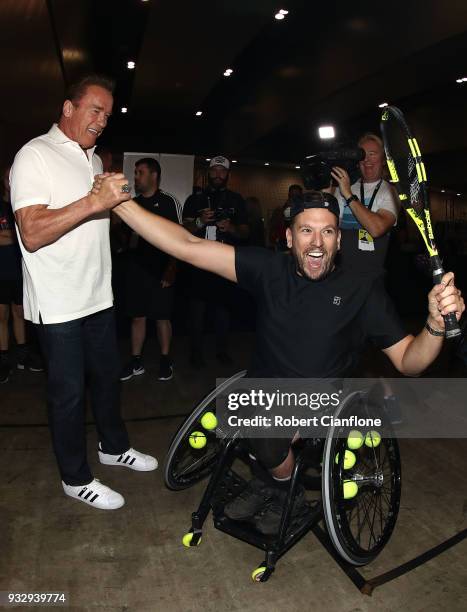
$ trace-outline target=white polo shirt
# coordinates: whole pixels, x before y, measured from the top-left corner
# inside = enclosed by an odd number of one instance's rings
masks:
[[[111,262],[109,232],[109,214],[105,213],[96,218],[90,218],[51,244],[40,248],[34,252],[28,252],[24,247],[17,227],[18,237],[23,257],[24,314],[27,319],[39,324],[39,315],[46,324],[66,322],[89,315],[112,306],[113,302],[111,283]],[[84,197],[91,190],[94,175],[102,172],[102,163],[93,148],[84,152],[78,144],[70,139],[54,124],[48,133],[30,141],[17,153],[10,174],[12,208],[15,212],[27,206],[42,204],[54,209],[63,207]]]

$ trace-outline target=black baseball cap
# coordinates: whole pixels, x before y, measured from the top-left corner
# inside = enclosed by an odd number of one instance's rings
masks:
[[[300,195],[294,196],[290,208],[290,219],[293,219],[297,215],[307,209],[316,208],[320,208],[325,209],[334,214],[339,221],[340,217],[340,208],[337,199],[332,194],[319,191],[307,191]]]

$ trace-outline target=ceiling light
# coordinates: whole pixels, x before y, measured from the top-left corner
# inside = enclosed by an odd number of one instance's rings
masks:
[[[280,11],[279,9],[279,14],[285,15],[284,16],[288,14],[290,12],[287,10],[281,9]]]
[[[209,162],[211,161],[211,158],[205,158],[207,159],[204,161]]]
[[[278,20],[283,20],[285,17],[285,15],[281,13],[276,13],[275,15],[275,19]]]
[[[467,77],[464,77],[456,79],[456,83],[460,83],[467,82]]]
[[[202,111],[198,111],[194,114],[198,117],[202,116]]]
[[[127,64],[127,68],[131,70],[134,69],[135,69],[135,62],[133,61],[128,61]]]
[[[238,160],[234,159],[233,158],[232,163],[237,163],[237,161]]]
[[[230,76],[233,72],[233,70],[229,68],[225,70],[223,74],[225,74],[223,75],[227,77]]]
[[[295,169],[299,169],[302,167],[300,165],[296,165],[295,168]]]
[[[319,137],[322,139],[331,139],[335,137],[335,131],[333,126],[323,126],[319,127]]]
[[[125,113],[129,112],[128,111],[127,107],[122,107],[121,109],[121,113],[125,114]]]
[[[459,197],[461,197],[462,194],[460,193],[455,194]]]
[[[270,165],[269,162],[265,162],[264,164],[265,166],[269,166]]]
[[[441,193],[445,193],[445,190],[443,189],[441,189]]]
[[[380,103],[378,106],[379,108],[383,108],[388,106],[388,103],[386,102],[382,102],[384,103]]]

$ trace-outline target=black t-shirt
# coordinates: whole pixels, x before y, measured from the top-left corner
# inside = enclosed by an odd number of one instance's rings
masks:
[[[134,198],[135,202],[153,214],[159,215],[176,223],[180,223],[177,208],[177,201],[175,197],[168,193],[158,189],[153,196],[147,197],[140,195]],[[163,274],[169,259],[169,256],[155,247],[139,236],[137,245],[135,251],[135,255],[139,263],[149,268],[156,274]]]
[[[200,216],[202,210],[208,208],[215,211],[218,218],[229,218],[234,225],[247,224],[248,220],[245,203],[241,195],[228,189],[215,190],[208,187],[205,191],[189,196],[185,203],[183,210],[183,218],[196,218]],[[236,245],[241,241],[228,232],[221,232],[217,229],[216,236],[216,240],[227,244]],[[195,234],[203,239],[206,235],[206,228],[202,228]],[[214,220],[211,225],[216,225]]]
[[[251,292],[256,299],[258,309],[256,346],[248,376],[262,378],[332,378],[350,375],[358,360],[359,354],[366,339],[371,339],[380,349],[389,348],[407,335],[380,280],[362,278],[336,268],[325,280],[313,282],[296,274],[294,259],[291,255],[271,252],[260,248],[238,247],[236,251],[236,272],[239,286]]]
[[[0,280],[20,280],[22,276],[21,265],[21,253],[16,240],[14,244],[0,246]],[[15,225],[14,216],[9,202],[0,201],[0,230],[9,230],[15,233]]]

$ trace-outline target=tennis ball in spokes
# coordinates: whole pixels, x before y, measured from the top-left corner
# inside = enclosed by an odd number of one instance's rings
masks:
[[[358,486],[356,482],[348,480],[343,481],[343,495],[344,499],[351,499],[357,495],[358,491]]]
[[[349,450],[345,450],[344,457],[344,461],[343,466],[345,470],[351,469],[355,464],[356,462],[356,458],[355,454],[351,451]],[[337,453],[335,459],[336,464],[340,463],[339,462],[339,453]]]
[[[363,444],[364,440],[363,436],[361,432],[357,430],[351,430],[348,435],[347,444],[348,448],[352,450],[356,450],[360,448]]]
[[[213,412],[206,412],[202,417],[200,421],[203,428],[207,430],[212,430],[216,428],[218,423],[216,416]]]
[[[195,431],[190,434],[189,439],[189,443],[192,448],[197,449],[201,449],[205,447],[206,445],[206,437],[204,433],[199,431]]]
[[[375,447],[377,447],[381,442],[381,436],[378,431],[368,431],[365,437],[365,445],[370,448]]]

